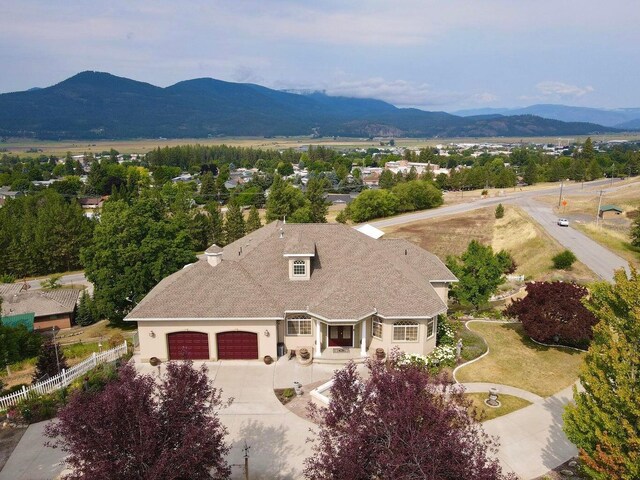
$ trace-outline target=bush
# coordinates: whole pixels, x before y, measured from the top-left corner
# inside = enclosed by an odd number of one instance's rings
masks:
[[[561,269],[565,270],[570,269],[572,265],[577,259],[573,253],[569,250],[565,250],[552,258],[553,264],[555,269]]]
[[[62,389],[50,394],[44,395],[33,394],[17,405],[17,410],[19,415],[25,423],[36,423],[42,421],[48,420],[56,416],[58,408],[65,404],[67,395],[66,389]]]
[[[1,275],[0,276],[0,283],[8,283],[6,284],[14,283],[16,279],[16,276],[11,274],[3,274]]]
[[[375,218],[380,218],[393,215],[398,212],[398,199],[394,194],[387,190],[368,190],[363,192],[350,204],[349,208],[350,218],[357,223],[366,221]]]
[[[109,338],[107,342],[109,348],[113,348],[119,346],[123,344],[125,340],[124,336],[120,333],[113,333]]]
[[[503,218],[504,216],[504,208],[502,204],[501,203],[496,207],[495,212],[495,218],[498,219]]]

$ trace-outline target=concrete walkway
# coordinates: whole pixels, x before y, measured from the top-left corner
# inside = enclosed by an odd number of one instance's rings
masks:
[[[497,456],[505,470],[514,472],[523,480],[533,479],[542,475],[577,455],[577,449],[567,438],[562,429],[563,422],[562,417],[565,405],[572,401],[572,387],[568,387],[560,392],[515,412],[483,423],[484,430],[489,435],[499,437],[500,445]]]
[[[44,446],[44,442],[47,440],[43,433],[45,426],[50,422],[46,421],[30,425],[24,434],[0,473],[0,480],[48,480],[56,478],[63,470],[62,461],[66,455],[59,449],[55,449]]]

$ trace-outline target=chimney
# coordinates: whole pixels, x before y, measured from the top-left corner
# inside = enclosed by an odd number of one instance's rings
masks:
[[[213,267],[217,266],[222,261],[223,249],[219,247],[215,244],[214,244],[205,251],[205,255],[208,263]]]

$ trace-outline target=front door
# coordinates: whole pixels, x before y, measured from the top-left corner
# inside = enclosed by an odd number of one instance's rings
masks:
[[[353,346],[353,326],[329,326],[329,339],[328,346],[344,346],[349,347]]]

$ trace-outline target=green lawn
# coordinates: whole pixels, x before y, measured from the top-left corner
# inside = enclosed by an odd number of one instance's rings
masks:
[[[531,405],[531,402],[514,396],[502,394],[499,395],[500,407],[494,408],[487,406],[484,402],[488,397],[488,393],[469,393],[464,396],[471,399],[476,410],[476,418],[480,421],[487,421]]]
[[[566,348],[546,347],[535,344],[524,335],[521,324],[512,323],[494,323],[472,322],[468,327],[482,336],[489,345],[490,353],[475,363],[462,367],[456,374],[458,382],[488,382],[514,386],[534,393],[544,397],[549,396],[573,384],[577,379],[580,366],[585,353]]]

